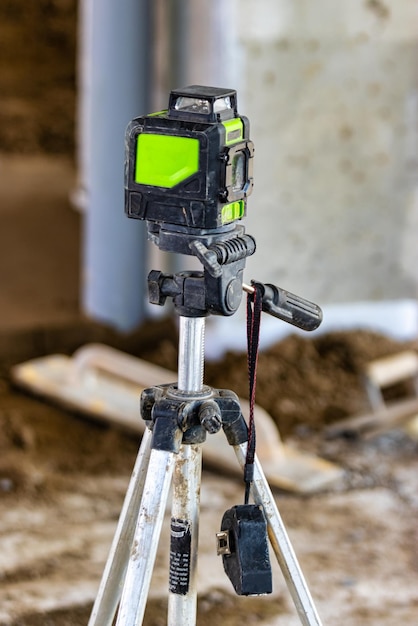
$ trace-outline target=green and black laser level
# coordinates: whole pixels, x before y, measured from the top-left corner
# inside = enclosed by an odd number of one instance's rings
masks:
[[[160,241],[160,228],[193,236],[228,232],[234,229],[234,223],[245,216],[247,198],[251,193],[253,185],[252,164],[254,149],[249,137],[249,120],[237,113],[237,96],[235,90],[193,85],[170,93],[168,109],[163,111],[135,118],[128,126],[126,137],[127,143],[127,162],[125,184],[125,206],[128,217],[146,220],[151,237],[161,248],[189,254],[196,254],[187,247],[178,244],[178,238],[164,236]]]

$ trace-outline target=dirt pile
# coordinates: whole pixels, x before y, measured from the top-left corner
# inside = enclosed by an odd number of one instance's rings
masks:
[[[267,410],[277,423],[282,437],[307,434],[321,430],[324,426],[348,416],[370,411],[370,405],[361,379],[365,365],[375,359],[396,353],[408,348],[417,349],[415,342],[401,342],[371,331],[347,331],[315,336],[291,335],[259,354],[257,381],[257,403]],[[142,338],[139,333],[137,355],[175,371],[177,367],[177,336],[174,326],[165,320],[151,332],[152,326],[146,328]],[[207,362],[205,369],[205,382],[214,387],[231,389],[243,398],[248,398],[248,388],[246,355],[242,353],[228,352],[220,362]],[[154,343],[152,349],[146,342],[146,336]]]

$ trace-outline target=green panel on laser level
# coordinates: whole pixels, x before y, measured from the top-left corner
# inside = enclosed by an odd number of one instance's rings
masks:
[[[239,219],[244,216],[245,208],[245,203],[241,200],[225,205],[222,209],[222,225],[232,221]]]
[[[197,172],[199,165],[199,139],[161,134],[143,133],[137,136],[135,176],[135,183],[166,188],[172,188]]]

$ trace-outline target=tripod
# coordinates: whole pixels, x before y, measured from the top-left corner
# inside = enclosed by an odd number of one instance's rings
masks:
[[[319,626],[320,622],[262,469],[255,454],[255,439],[252,418],[248,429],[235,393],[203,385],[205,317],[210,314],[229,316],[237,312],[242,296],[245,259],[256,251],[256,243],[239,222],[246,214],[247,197],[252,193],[254,146],[249,137],[249,120],[238,113],[236,90],[196,85],[171,91],[167,110],[135,118],[128,126],[125,137],[125,210],[128,217],[147,221],[148,238],[161,250],[197,257],[204,268],[199,272],[181,272],[171,275],[153,269],[148,276],[149,302],[162,306],[167,297],[171,298],[179,318],[178,383],[156,386],[142,391],[141,414],[147,425],[90,620],[89,626],[111,626],[117,611],[117,626],[138,626],[142,623],[169,490],[173,484],[170,551],[168,626],[196,626],[196,578],[202,446],[207,435],[213,436],[222,428],[242,467],[246,485],[244,505],[236,506],[225,513],[218,538],[218,554],[222,555],[224,568],[239,595],[271,593],[271,573],[266,530],[302,622],[306,626]],[[257,320],[262,310],[306,330],[314,330],[323,318],[319,307],[274,286],[253,282],[254,298],[257,302]],[[252,354],[257,334],[257,350],[250,369],[255,373],[259,334],[250,332]],[[255,376],[250,376],[251,397],[250,408],[254,404]],[[247,503],[251,491],[255,505]]]
[[[171,528],[168,616],[168,626],[195,626],[197,598],[196,576],[202,448],[207,432],[211,437],[222,428],[242,468],[245,464],[247,447],[247,426],[241,412],[237,396],[232,391],[212,389],[203,384],[205,317],[190,317],[179,315],[179,330],[178,383],[171,385],[162,385],[145,390],[141,397],[141,414],[147,424],[102,579],[88,626],[111,626],[117,611],[117,626],[138,626],[142,623],[170,486],[173,485]],[[269,538],[301,621],[304,626],[320,626],[320,620],[260,463],[255,457],[254,474],[251,491],[254,502],[262,508],[267,522]]]

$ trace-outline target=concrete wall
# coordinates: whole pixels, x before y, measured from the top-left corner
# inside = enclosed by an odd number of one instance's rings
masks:
[[[250,198],[247,230],[256,237],[258,249],[247,265],[249,277],[272,282],[323,304],[409,298],[416,298],[418,293],[418,157],[417,153],[418,77],[416,61],[418,57],[418,6],[414,0],[400,0],[388,3],[377,0],[240,0],[235,3],[236,31],[239,47],[239,78],[232,84],[239,89],[240,111],[250,117],[256,150],[254,195]]]

